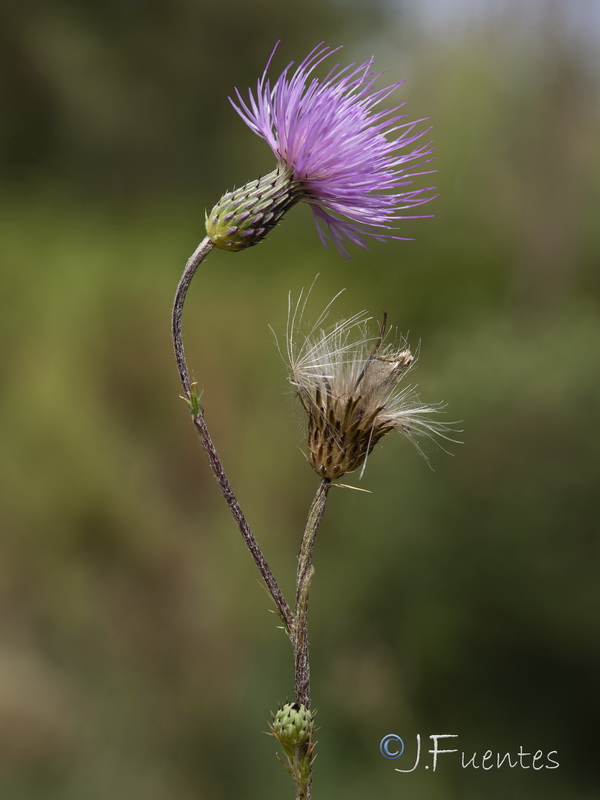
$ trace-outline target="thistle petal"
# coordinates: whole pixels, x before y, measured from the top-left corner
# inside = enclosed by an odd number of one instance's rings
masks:
[[[320,80],[312,75],[318,66],[341,48],[333,49],[321,43],[292,71],[293,63],[287,66],[272,86],[267,76],[274,50],[254,92],[248,90],[248,101],[236,90],[236,99],[229,98],[233,107],[252,131],[266,141],[280,163],[291,170],[293,180],[302,186],[304,200],[311,205],[319,235],[324,245],[331,239],[344,258],[350,257],[345,245],[352,243],[364,248],[368,237],[379,240],[404,238],[390,233],[396,221],[406,218],[402,212],[432,200],[431,187],[405,189],[413,184],[413,178],[431,173],[421,168],[431,161],[432,143],[415,144],[429,129],[419,130],[418,126],[425,120],[405,121],[405,115],[397,113],[403,104],[392,109],[381,109],[381,105],[403,82],[376,89],[375,84],[382,74],[374,72],[372,59],[358,66],[333,67],[325,78]]]

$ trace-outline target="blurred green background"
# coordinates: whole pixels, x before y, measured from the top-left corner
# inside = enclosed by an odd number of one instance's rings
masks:
[[[320,725],[314,798],[572,798],[598,798],[596,755],[599,668],[600,291],[599,4],[593,0],[469,2],[465,0],[305,0],[301,3],[128,0],[2,1],[0,11],[1,446],[0,451],[0,799],[5,800],[179,800],[292,797],[292,784],[274,759],[275,742],[263,734],[271,710],[293,693],[291,652],[202,455],[180,395],[169,335],[170,302],[185,261],[203,235],[203,216],[224,191],[273,168],[271,152],[231,110],[226,96],[255,82],[277,38],[283,39],[273,70],[302,57],[319,41],[343,45],[347,62],[374,56],[390,80],[409,79],[401,91],[411,118],[432,117],[440,198],[430,207],[436,218],[402,225],[417,242],[375,245],[346,262],[319,244],[308,207],[296,207],[263,245],[236,256],[214,252],[192,287],[184,321],[188,360],[203,390],[207,419],[242,505],[284,590],[291,595],[298,538],[316,483],[301,453],[304,434],[269,327],[284,331],[288,290],[296,294],[319,274],[313,309],[344,287],[337,313],[386,311],[422,353],[414,376],[426,401],[446,401],[448,419],[461,419],[463,445],[427,449],[432,468],[404,441],[390,437],[375,451],[360,485],[373,493],[333,491],[317,547],[312,609],[313,694]],[[447,755],[437,770],[401,775],[379,753],[379,739],[391,731],[403,736],[412,755],[416,735],[459,733],[458,748],[468,753],[558,750],[558,770],[464,770]]]

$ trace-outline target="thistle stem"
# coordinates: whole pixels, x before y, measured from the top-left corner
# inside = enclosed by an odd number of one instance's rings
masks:
[[[316,537],[325,509],[328,493],[331,483],[330,479],[324,478],[319,485],[309,511],[298,556],[297,571],[296,605],[292,640],[294,649],[295,665],[295,684],[296,702],[310,709],[310,669],[307,618],[310,586],[315,571],[312,562],[312,556]],[[296,756],[297,765],[306,764],[305,769],[294,769],[296,783],[296,800],[310,800],[312,793],[312,777],[311,760],[312,743],[308,742]]]
[[[198,395],[192,388],[184,351],[182,335],[182,313],[188,289],[199,266],[214,247],[207,236],[197,248],[188,261],[176,291],[172,314],[172,335],[176,362],[182,387],[191,410],[193,422],[223,496],[228,506],[274,602],[289,636],[293,627],[293,614],[280,588],[269,567],[240,507],[211,438],[204,417],[204,411],[200,404]]]
[[[296,606],[294,633],[296,701],[310,708],[310,672],[307,627],[308,605],[310,586],[314,571],[312,563],[312,555],[317,532],[321,522],[325,508],[331,481],[325,477],[319,485],[310,508],[298,556],[297,573]]]
[[[188,368],[185,357],[182,334],[182,317],[184,304],[190,284],[199,266],[214,247],[209,238],[205,237],[188,260],[176,291],[172,313],[172,338],[177,366],[181,383],[188,401],[191,397],[191,386]]]

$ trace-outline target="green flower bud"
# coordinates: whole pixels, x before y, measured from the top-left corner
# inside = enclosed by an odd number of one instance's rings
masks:
[[[296,703],[288,703],[281,707],[274,716],[273,722],[271,727],[274,734],[284,748],[293,748],[309,742],[311,737],[313,726],[313,716],[310,710],[303,705]]]
[[[236,190],[226,193],[206,217],[206,231],[209,238],[216,247],[232,251],[237,251],[258,244],[278,223],[286,212],[301,199],[303,192],[300,184],[292,179],[292,170],[280,164],[275,170],[262,178],[250,182]]]

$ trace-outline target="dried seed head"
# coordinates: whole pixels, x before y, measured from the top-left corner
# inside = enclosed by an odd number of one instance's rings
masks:
[[[361,467],[374,447],[384,435],[393,430],[401,432],[414,442],[417,435],[444,435],[450,427],[433,419],[439,406],[421,404],[412,386],[401,387],[400,383],[415,361],[406,345],[385,344],[385,319],[378,336],[373,336],[369,329],[370,319],[362,313],[327,328],[323,328],[331,303],[307,335],[299,339],[298,330],[306,303],[301,297],[289,317],[287,335],[290,381],[308,417],[308,460],[319,476],[334,480]]]
[[[206,217],[206,227],[207,235],[215,246],[232,251],[237,251],[258,244],[279,222],[283,216],[302,196],[303,192],[299,183],[292,179],[292,170],[280,164],[275,170],[262,178],[252,181],[240,188],[225,194]]]
[[[345,390],[342,394],[336,393],[336,380],[325,379],[321,385],[316,385],[313,392],[298,391],[299,395],[308,416],[308,436],[309,458],[312,467],[321,477],[333,480],[353,471],[360,467],[380,439],[395,427],[394,421],[386,412],[386,404],[391,393],[396,389],[402,374],[412,364],[413,356],[407,348],[393,355],[382,356],[374,352],[366,358],[363,369],[350,391]]]

